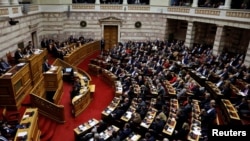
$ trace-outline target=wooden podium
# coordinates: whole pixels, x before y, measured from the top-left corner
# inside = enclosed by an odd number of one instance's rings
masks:
[[[20,63],[15,66],[12,67],[7,73],[3,74],[0,78],[0,105],[4,105],[7,109],[16,110],[18,110],[21,105],[21,103],[25,97],[30,92],[32,88],[31,81],[31,76],[29,70],[29,65],[26,63]]]
[[[19,128],[17,131],[14,141],[40,141],[40,135],[41,133],[38,126],[38,109],[36,108],[27,108],[22,118],[20,123]]]
[[[62,67],[58,66],[53,66],[51,69],[44,73],[44,78],[46,91],[56,91],[63,82],[62,77],[63,77],[62,74]]]
[[[43,74],[44,76],[44,81],[46,92],[48,92],[48,94],[47,98],[54,103],[57,104],[60,102],[61,97],[63,93],[63,82],[62,67],[58,66],[53,66],[52,68]]]

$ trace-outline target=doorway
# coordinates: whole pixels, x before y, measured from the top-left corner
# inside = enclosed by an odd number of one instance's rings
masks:
[[[105,50],[110,49],[112,49],[114,46],[115,45],[118,43],[118,26],[110,25],[104,25],[104,31],[103,35],[105,42]]]

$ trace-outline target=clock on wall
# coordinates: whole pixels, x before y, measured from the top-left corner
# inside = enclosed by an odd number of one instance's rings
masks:
[[[87,22],[85,21],[81,21],[80,24],[81,27],[86,27],[87,26]]]
[[[135,22],[135,26],[136,28],[140,28],[142,25],[140,21],[136,21],[138,22]]]

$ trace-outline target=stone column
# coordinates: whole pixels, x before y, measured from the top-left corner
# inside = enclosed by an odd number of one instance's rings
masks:
[[[250,40],[249,43],[246,54],[244,64],[248,66],[250,65]]]
[[[0,0],[0,6],[10,5],[9,0]]]
[[[231,1],[233,0],[225,0],[224,9],[230,9],[231,7]]]
[[[217,28],[214,42],[213,49],[213,55],[219,55],[223,50],[224,46],[225,36],[224,27],[221,25],[217,25]]]
[[[193,0],[192,7],[198,7],[198,0]]]
[[[13,5],[19,5],[19,1],[17,0],[10,0],[10,4]]]
[[[187,32],[186,33],[185,46],[189,47],[187,48],[192,48],[193,46],[195,35],[195,26],[194,22],[188,22]]]
[[[100,0],[95,0],[95,4],[100,4]]]
[[[127,0],[123,0],[123,5],[127,5],[128,4]]]

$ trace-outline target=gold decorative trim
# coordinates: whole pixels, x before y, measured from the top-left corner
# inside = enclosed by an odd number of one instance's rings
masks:
[[[189,13],[190,11],[190,9],[188,8],[174,7],[169,7],[168,10],[168,12],[174,12],[185,13]]]
[[[244,18],[250,18],[250,12],[243,12],[237,11],[239,12],[233,11],[227,11],[226,14],[227,17],[231,17]]]
[[[122,22],[123,20],[113,16],[111,16],[109,17],[104,18],[98,20],[101,22]]]
[[[101,5],[100,8],[102,10],[123,10],[123,6],[117,5]]]
[[[128,10],[132,10],[145,11],[150,11],[150,6],[143,6],[137,5],[139,6],[128,6]]]
[[[219,16],[220,15],[220,11],[218,10],[204,9],[196,9],[195,12],[195,14],[210,15],[214,15]]]
[[[72,9],[93,9],[94,10],[95,9],[95,5],[91,4],[73,4],[72,7]]]
[[[6,8],[4,9],[0,9],[0,15],[9,15],[8,9]]]

